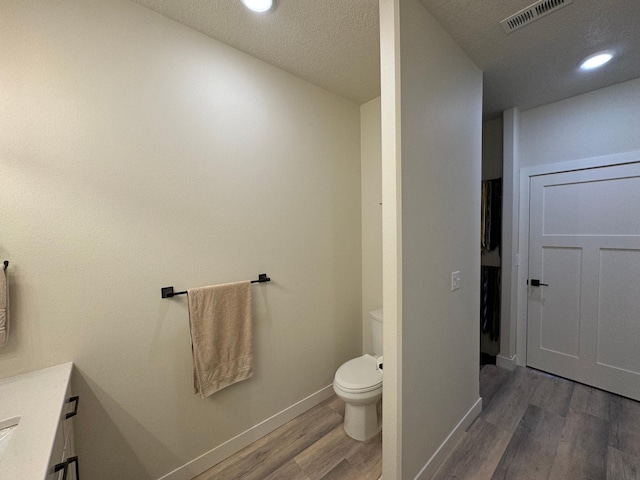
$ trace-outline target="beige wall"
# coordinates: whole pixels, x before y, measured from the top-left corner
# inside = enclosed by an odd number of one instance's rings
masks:
[[[478,400],[478,379],[479,333],[478,318],[480,249],[479,242],[480,216],[481,146],[482,74],[427,11],[418,0],[383,1],[381,5],[381,26],[395,31],[382,38],[383,43],[399,42],[399,58],[383,50],[383,166],[396,161],[396,174],[400,174],[401,208],[394,209],[402,218],[395,225],[385,217],[383,225],[385,238],[394,237],[393,228],[401,228],[401,247],[394,252],[384,245],[384,256],[395,254],[399,260],[395,272],[390,271],[394,263],[385,258],[384,282],[385,314],[388,291],[400,287],[399,310],[384,320],[395,321],[400,339],[393,339],[398,357],[390,367],[401,377],[397,381],[401,389],[397,411],[401,413],[400,446],[394,445],[401,458],[401,467],[391,471],[384,467],[385,479],[413,479],[422,474],[430,459],[465,415],[471,411]],[[451,292],[451,272],[461,271],[462,287],[455,292]],[[385,68],[394,68],[399,72],[400,89],[394,86],[392,74],[384,75]],[[388,197],[393,198],[392,184],[384,178],[386,211]],[[394,105],[400,121],[384,108],[394,98],[400,102]],[[389,119],[397,121],[395,131],[387,127]],[[388,281],[395,273],[399,276],[395,284]],[[399,133],[400,145],[393,148]],[[389,371],[385,367],[385,385]]]
[[[503,152],[503,142],[502,117],[495,119],[483,122],[482,127],[482,180],[488,180],[502,178]],[[500,249],[495,249],[489,252],[481,251],[481,264],[491,266],[500,266]],[[482,340],[488,340],[488,335],[482,335]]]
[[[13,328],[9,345],[0,351],[0,377],[72,360],[77,365],[73,387],[82,397],[75,433],[84,477],[91,479],[156,479],[331,383],[337,366],[361,352],[361,258],[359,110],[358,106],[127,1],[65,0],[58,2],[3,1],[0,28],[0,174],[2,181],[0,258],[9,258]],[[273,282],[254,286],[255,377],[203,400],[192,393],[191,356],[186,298],[160,299],[160,287],[172,285],[179,289],[253,278],[266,271]]]
[[[382,307],[382,187],[381,140],[380,97],[360,106],[361,130],[361,181],[362,203],[361,207],[362,215],[362,302],[363,324],[363,352],[373,353],[369,312]]]
[[[482,180],[488,180],[502,177],[503,161],[503,122],[502,117],[482,122]]]
[[[403,445],[402,440],[403,415],[402,404],[403,389],[402,364],[402,201],[401,120],[400,20],[398,0],[379,0],[380,19],[381,75],[381,137],[382,173],[383,293],[384,317],[383,340],[385,370],[383,386],[383,479],[388,480],[402,480]]]

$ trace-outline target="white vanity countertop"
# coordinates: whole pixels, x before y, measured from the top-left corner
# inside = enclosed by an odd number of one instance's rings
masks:
[[[0,463],[0,479],[45,479],[57,429],[60,421],[73,364],[67,363],[8,378],[0,379],[0,423],[14,417],[20,417],[19,424],[12,434],[8,448]]]

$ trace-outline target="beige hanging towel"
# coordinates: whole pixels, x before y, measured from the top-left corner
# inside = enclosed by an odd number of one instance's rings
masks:
[[[193,358],[194,392],[199,394],[204,398],[232,384],[251,377],[253,373],[251,300],[250,280],[226,284],[189,289],[188,294],[189,316]]]
[[[3,347],[7,343],[9,332],[9,303],[8,280],[6,276],[6,267],[3,267],[0,276],[0,347]]]

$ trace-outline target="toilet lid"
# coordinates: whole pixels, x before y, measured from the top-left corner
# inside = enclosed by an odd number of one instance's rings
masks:
[[[348,361],[339,367],[335,375],[335,380],[340,387],[346,389],[355,391],[362,390],[368,391],[378,387],[382,384],[382,373],[377,367],[376,362],[376,358],[365,353],[364,355]]]

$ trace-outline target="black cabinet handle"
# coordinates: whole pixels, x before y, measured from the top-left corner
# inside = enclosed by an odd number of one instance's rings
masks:
[[[539,287],[540,286],[549,286],[549,285],[545,283],[541,283],[540,280],[536,279],[531,279],[530,281],[530,285],[533,286]]]
[[[80,480],[79,473],[79,465],[77,456],[73,456],[68,458],[65,462],[60,463],[54,466],[54,472],[59,472],[60,470],[64,470],[62,480],[66,480],[67,478],[68,468],[71,463],[75,463],[75,480]]]
[[[79,472],[79,464],[77,455],[72,457],[68,458],[68,461],[67,459],[68,464],[75,463],[75,480],[79,480],[80,479]]]
[[[68,468],[68,461],[67,461],[54,465],[54,472],[59,472],[60,470],[64,470],[62,480],[66,480],[67,476]]]
[[[76,415],[77,415],[78,412],[79,396],[74,396],[69,398],[68,402],[71,403],[71,402],[75,402],[74,409],[72,412],[66,414],[65,419],[68,419]]]

